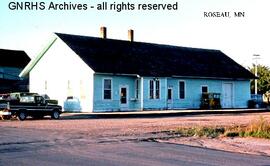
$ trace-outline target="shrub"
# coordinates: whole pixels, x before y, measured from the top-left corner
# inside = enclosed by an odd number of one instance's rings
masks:
[[[239,134],[240,137],[245,137],[245,132],[244,131],[240,131]]]
[[[224,133],[224,136],[229,137],[236,137],[240,135],[240,132],[234,131],[228,131]]]
[[[225,129],[223,128],[209,128],[205,127],[203,128],[202,128],[197,132],[198,136],[204,136],[213,138],[217,137],[225,132]]]
[[[197,130],[197,128],[179,128],[173,133],[175,134],[179,134],[181,136],[185,137],[189,137],[196,136]]]
[[[176,133],[180,134],[182,136],[187,136],[185,137],[191,136],[193,136],[204,137],[202,136],[214,138],[217,137],[225,132],[225,129],[223,128],[215,128],[201,127],[203,128],[199,127],[195,127],[197,128],[191,128],[187,129],[183,128],[180,128],[176,130]]]

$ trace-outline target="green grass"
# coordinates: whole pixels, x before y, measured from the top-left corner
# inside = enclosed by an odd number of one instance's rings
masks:
[[[184,128],[179,128],[172,132],[175,134],[186,137],[193,137],[191,136],[204,137],[215,138],[220,136],[231,137],[253,137],[270,139],[270,122],[265,119],[265,118],[261,116],[260,118],[252,121],[246,126],[234,126],[225,128],[223,127],[204,127]]]
[[[193,136],[204,137],[202,136],[206,137],[210,137],[213,138],[217,137],[222,134],[224,133],[225,129],[223,128],[217,128],[201,127],[197,127],[193,128],[180,128],[175,131],[175,133],[180,134],[182,136],[189,137]]]

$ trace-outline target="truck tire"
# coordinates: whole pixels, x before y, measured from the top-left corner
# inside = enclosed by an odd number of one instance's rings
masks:
[[[53,119],[59,119],[60,118],[60,114],[58,110],[53,110],[51,117]]]
[[[17,119],[21,121],[25,120],[27,116],[25,112],[19,112],[17,115]]]

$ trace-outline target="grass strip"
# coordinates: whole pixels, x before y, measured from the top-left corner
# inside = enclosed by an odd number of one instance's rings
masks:
[[[183,128],[179,128],[171,132],[174,134],[177,134],[184,137],[191,137],[195,136],[200,137],[204,137],[215,138],[220,136],[231,137],[250,137],[263,138],[270,139],[270,122],[266,119],[260,115],[259,119],[256,119],[252,121],[246,126],[241,126],[221,127],[203,127]]]

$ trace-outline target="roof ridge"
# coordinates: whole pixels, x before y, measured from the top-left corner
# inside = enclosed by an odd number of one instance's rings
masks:
[[[55,32],[53,33],[57,35],[57,36],[61,35],[65,35],[81,37],[88,38],[92,38],[100,40],[117,41],[119,42],[132,43],[152,45],[160,46],[171,47],[179,48],[184,49],[189,49],[194,51],[197,50],[214,52],[217,51],[217,52],[221,50],[215,49],[198,48],[194,47],[182,46],[167,44],[155,43],[148,42],[134,41],[131,42],[127,40],[120,39],[104,38],[106,39],[99,37],[89,36],[73,34],[61,33]]]

